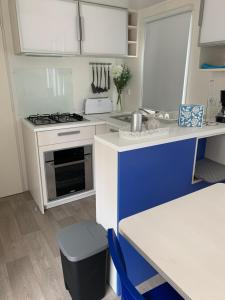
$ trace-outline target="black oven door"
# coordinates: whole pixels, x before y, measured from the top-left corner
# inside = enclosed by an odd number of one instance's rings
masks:
[[[84,146],[80,147],[69,149],[46,153],[46,177],[48,193],[48,199],[49,201],[69,195],[84,192],[93,189],[92,152],[92,146]]]

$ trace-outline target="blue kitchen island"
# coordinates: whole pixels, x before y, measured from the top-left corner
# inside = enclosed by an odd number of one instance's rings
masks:
[[[212,127],[205,127],[200,129],[192,128],[181,128],[174,125],[169,128],[168,135],[160,137],[151,137],[139,140],[127,140],[120,137],[118,133],[107,134],[95,137],[95,167],[96,189],[96,202],[97,222],[103,225],[107,229],[113,227],[117,233],[119,221],[127,217],[193,192],[206,187],[210,184],[195,178],[195,170],[196,162],[207,157],[219,163],[225,165],[225,125],[219,125]],[[122,236],[119,236],[120,241],[127,264],[129,277],[134,284],[136,285],[156,275],[155,271],[134,249]],[[112,267],[110,279],[111,285],[116,292],[119,293],[119,282],[114,267]],[[148,239],[151,240],[149,235]]]

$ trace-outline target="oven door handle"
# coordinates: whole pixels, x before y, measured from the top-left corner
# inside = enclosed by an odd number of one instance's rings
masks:
[[[57,134],[58,136],[62,136],[75,135],[80,134],[80,130],[76,130],[78,131],[63,132]]]
[[[58,164],[54,165],[54,169],[55,168],[65,167],[75,165],[82,163],[86,162],[85,161],[84,158],[83,160],[75,161],[76,162],[71,162],[60,164]]]

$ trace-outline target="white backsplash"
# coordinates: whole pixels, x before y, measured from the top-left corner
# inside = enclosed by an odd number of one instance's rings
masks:
[[[16,92],[18,101],[16,110],[17,110],[19,116],[24,117],[33,114],[40,114],[58,112],[70,112],[74,110],[73,99],[73,90],[72,73],[72,69],[46,68],[35,68],[33,69],[15,69],[13,73],[14,77],[15,85]]]
[[[92,76],[92,69],[88,62],[108,62],[114,64],[119,64],[124,62],[120,59],[98,58],[76,57],[70,58],[38,57],[12,56],[10,62],[11,66],[14,100],[14,104],[17,116],[21,118],[30,114],[39,113],[66,112],[83,112],[83,102],[88,97],[109,96],[112,100],[117,98],[113,82],[111,82],[111,89],[109,92],[100,94],[92,94],[91,88]]]

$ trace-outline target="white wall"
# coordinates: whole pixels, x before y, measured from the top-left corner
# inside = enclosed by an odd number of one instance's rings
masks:
[[[127,63],[134,74],[133,78],[131,81],[130,88],[131,96],[126,95],[126,109],[131,111],[137,109],[138,105],[141,105],[141,90],[142,84],[141,80],[144,43],[144,19],[148,17],[164,14],[172,10],[189,5],[193,6],[193,22],[192,35],[191,52],[189,68],[189,73],[187,90],[186,103],[199,103],[206,104],[209,90],[209,83],[210,79],[215,79],[216,95],[219,101],[219,94],[221,89],[225,89],[225,73],[221,72],[217,73],[203,71],[199,69],[200,49],[198,46],[198,41],[199,29],[198,22],[199,16],[200,0],[169,0],[139,11],[139,57],[136,59],[128,59]]]

